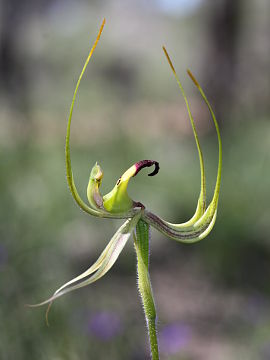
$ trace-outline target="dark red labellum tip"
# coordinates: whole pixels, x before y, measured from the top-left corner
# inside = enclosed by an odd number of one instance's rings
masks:
[[[153,165],[155,166],[155,169],[147,176],[152,176],[156,175],[159,171],[160,167],[158,162],[153,160],[144,160],[140,161],[135,164],[136,170],[134,176],[136,176],[138,172],[142,169],[146,167],[149,167]]]

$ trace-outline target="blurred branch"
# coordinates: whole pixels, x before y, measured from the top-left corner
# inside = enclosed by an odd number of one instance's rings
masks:
[[[233,94],[233,86],[235,75],[238,38],[240,29],[240,21],[241,5],[240,0],[223,0],[215,2],[214,6],[212,1],[209,1],[209,7],[208,5],[209,14],[208,27],[209,51],[206,57],[206,63],[205,63],[207,78],[207,82],[209,85],[210,97],[215,105],[215,111],[219,120],[222,121],[225,117],[231,107]]]

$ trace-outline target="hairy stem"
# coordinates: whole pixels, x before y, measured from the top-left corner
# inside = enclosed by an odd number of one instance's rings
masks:
[[[149,271],[149,225],[144,221],[140,219],[137,224],[136,229],[136,235],[134,235],[134,243],[137,256],[138,287],[142,299],[142,303],[145,315],[146,322],[147,326],[152,358],[152,360],[159,360],[159,355],[157,334],[156,323],[156,312],[152,289],[150,280]]]

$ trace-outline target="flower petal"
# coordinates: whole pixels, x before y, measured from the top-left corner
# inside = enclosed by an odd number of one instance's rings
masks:
[[[137,223],[141,216],[141,212],[132,218],[128,219],[117,231],[96,262],[87,270],[80,275],[66,283],[56,290],[52,297],[38,304],[30,305],[28,306],[32,307],[36,307],[50,303],[51,303],[57,298],[67,293],[88,285],[96,281],[105,275],[110,269],[114,264],[124,247],[126,243],[134,229]],[[93,276],[88,276],[95,272]],[[71,284],[76,283],[75,286]]]
[[[178,83],[179,86],[185,99],[196,142],[200,160],[201,174],[201,191],[196,211],[193,217],[188,222],[180,224],[172,224],[160,218],[154,214],[148,211],[145,211],[142,217],[144,220],[169,237],[175,240],[186,243],[193,243],[199,241],[209,234],[213,227],[216,219],[219,194],[220,188],[222,164],[222,146],[219,128],[214,112],[206,96],[198,82],[189,69],[188,73],[194,83],[197,87],[201,95],[209,110],[216,129],[218,140],[219,151],[217,175],[215,188],[212,200],[205,211],[205,184],[204,167],[202,155],[194,123],[189,110],[189,106],[181,84],[177,76],[168,54],[165,48],[163,49]]]
[[[184,229],[189,227],[195,223],[202,215],[205,211],[206,207],[206,194],[205,173],[204,164],[202,152],[201,147],[196,129],[194,121],[189,105],[185,92],[181,83],[178,77],[172,62],[168,53],[165,47],[163,45],[163,50],[170,66],[178,84],[185,102],[193,132],[195,139],[200,162],[201,182],[201,188],[199,197],[196,210],[194,214],[190,220],[186,222],[179,224],[175,224],[167,223],[179,229]]]
[[[133,165],[117,180],[116,184],[112,190],[107,194],[103,198],[103,205],[106,210],[111,213],[124,213],[129,211],[134,208],[138,207],[143,207],[142,203],[134,202],[129,196],[127,190],[128,184],[131,178],[137,175],[143,168],[152,166],[153,164],[156,168],[147,176],[153,176],[157,174],[159,170],[159,162],[152,160],[141,160]]]
[[[98,43],[105,24],[105,18],[103,21],[94,44],[91,49],[78,79],[75,89],[71,105],[70,110],[67,127],[66,139],[65,148],[65,157],[66,165],[67,181],[72,195],[74,199],[81,209],[87,213],[94,216],[106,218],[128,218],[134,215],[138,211],[131,209],[131,211],[119,214],[116,213],[112,214],[106,211],[99,209],[95,206],[93,208],[87,205],[82,199],[78,193],[74,180],[71,163],[70,148],[70,135],[71,123],[73,112],[74,105],[81,80],[83,76],[89,62]]]

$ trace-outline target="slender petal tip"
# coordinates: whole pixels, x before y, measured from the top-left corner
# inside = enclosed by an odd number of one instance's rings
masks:
[[[187,72],[194,84],[199,88],[200,88],[200,86],[198,82],[195,77],[189,69],[187,69]]]

